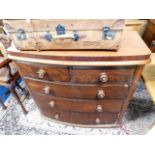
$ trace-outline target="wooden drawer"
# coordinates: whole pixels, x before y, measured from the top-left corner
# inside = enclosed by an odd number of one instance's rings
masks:
[[[115,113],[120,112],[122,104],[123,104],[123,100],[89,100],[71,99],[67,99],[50,96],[41,94],[33,93],[33,97],[39,107],[41,108],[44,106],[48,107],[49,108],[58,109],[66,111],[79,112],[99,112],[97,113],[104,112],[110,112]]]
[[[129,67],[73,67],[71,71],[71,81],[73,82],[90,83],[96,82],[105,83],[122,82],[131,82],[133,78],[134,70],[135,72],[135,67],[133,66]]]
[[[24,64],[19,62],[19,64],[17,61],[17,65],[22,75],[22,76],[27,77],[39,79],[50,81],[64,81],[62,82],[70,81],[69,73],[67,67],[63,67],[51,66],[47,65],[49,66],[38,64]]]
[[[44,82],[32,80],[25,79],[26,82],[29,88],[32,92],[37,92],[54,96],[69,98],[78,99],[123,99],[126,95],[127,94],[129,85],[128,84],[124,84],[106,85],[95,85],[93,84],[89,85],[85,85],[65,83]]]
[[[86,19],[82,20],[72,20],[74,19],[66,20],[56,20],[33,20],[29,21],[23,20],[5,20],[4,25],[7,30],[12,38],[17,49],[22,50],[53,50],[58,49],[56,50],[64,49],[68,50],[68,49],[72,50],[79,49],[104,49],[115,50],[119,49],[123,30],[125,22],[125,20],[121,19],[102,19],[96,20],[98,19],[90,20]]]
[[[119,113],[109,113],[105,112],[99,113],[84,113],[76,112],[66,111],[55,108],[56,109],[50,108],[49,108],[48,104],[40,104],[39,107],[42,114],[46,117],[60,121],[69,123],[85,125],[90,125],[109,124],[113,124],[117,122]]]

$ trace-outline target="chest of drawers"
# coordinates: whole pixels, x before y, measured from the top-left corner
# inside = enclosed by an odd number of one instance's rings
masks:
[[[9,50],[9,57],[15,61],[22,76],[36,104],[44,117],[61,122],[75,125],[96,127],[109,126],[117,126],[121,124],[124,115],[137,83],[141,75],[144,65],[150,62],[150,51],[137,33],[132,31],[124,32],[121,47],[117,52],[107,51],[84,51],[86,52],[78,51],[46,51],[42,52],[30,51],[21,51]]]

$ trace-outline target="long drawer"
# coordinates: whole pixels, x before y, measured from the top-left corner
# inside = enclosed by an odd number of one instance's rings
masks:
[[[109,113],[105,112],[99,113],[84,113],[76,112],[66,111],[55,108],[56,109],[51,108],[46,104],[42,104],[38,106],[40,106],[40,110],[43,115],[43,116],[57,120],[64,122],[76,124],[88,125],[109,124],[113,124],[117,122],[119,113]]]
[[[34,80],[26,79],[25,80],[29,88],[32,92],[36,92],[49,95],[67,98],[80,99],[124,99],[128,91],[129,87],[129,85],[127,84],[122,84],[104,85],[97,85],[93,84],[85,85],[68,83],[48,82]]]
[[[126,82],[131,82],[133,78],[134,70],[135,72],[135,68],[134,66],[126,67],[61,67],[49,65],[35,64],[29,64],[17,62],[17,65],[20,70],[20,71],[24,77],[26,77],[40,79],[48,81],[58,81],[67,82],[69,81],[77,83],[107,83]]]
[[[93,113],[110,112],[115,113],[120,112],[123,102],[123,100],[89,100],[71,99],[67,99],[55,97],[47,95],[45,95],[37,93],[33,93],[33,97],[37,104],[40,108],[44,107],[49,108],[53,108],[53,110],[59,109],[60,110],[75,112],[84,112],[82,113],[89,112]]]

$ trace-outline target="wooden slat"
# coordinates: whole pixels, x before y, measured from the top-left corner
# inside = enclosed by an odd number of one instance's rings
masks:
[[[13,60],[7,59],[9,58],[0,57],[0,68],[5,66]]]
[[[28,32],[32,30],[37,31],[43,31],[50,30],[55,31],[55,26],[60,24],[65,26],[67,30],[101,30],[105,24],[105,26],[107,26],[111,27],[119,20],[117,19],[75,19],[77,20],[73,19],[54,19],[50,20],[31,20],[31,25],[29,21],[25,20],[4,20],[4,25],[10,33],[11,32],[17,32],[18,29],[23,29]],[[121,24],[119,28],[119,29],[123,29],[124,25],[125,24]]]

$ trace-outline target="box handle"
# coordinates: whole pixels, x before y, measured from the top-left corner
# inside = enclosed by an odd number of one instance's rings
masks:
[[[64,39],[73,39],[74,41],[78,41],[79,39],[79,35],[75,33],[71,34],[67,34],[59,35],[54,35],[53,38],[54,40],[58,39],[62,40],[61,39],[63,40]]]

